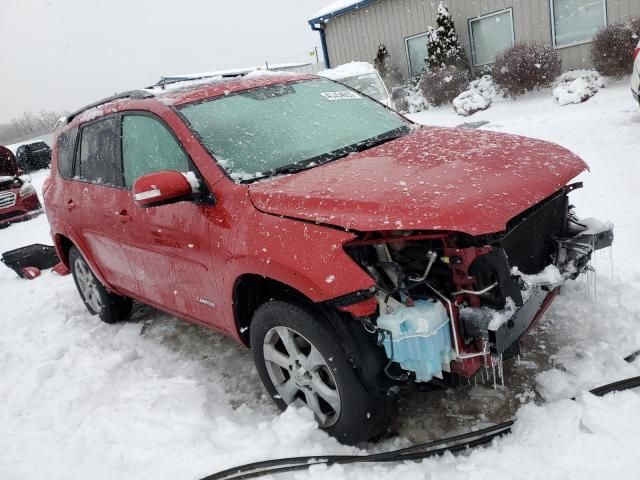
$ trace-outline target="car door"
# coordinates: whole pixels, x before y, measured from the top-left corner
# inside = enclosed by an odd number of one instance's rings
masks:
[[[124,226],[122,246],[133,268],[140,290],[141,297],[148,302],[200,321],[210,323],[217,291],[211,265],[210,242],[208,232],[209,222],[206,210],[213,207],[210,203],[193,200],[146,208],[136,207],[133,196],[129,195],[126,202],[118,207],[127,210],[131,220]],[[131,188],[137,179],[146,174],[166,170],[174,170],[182,173],[193,172],[199,175],[183,147],[168,126],[156,116],[145,112],[128,112],[121,115],[122,155],[125,188]]]
[[[120,244],[121,221],[126,221],[126,212],[122,212],[119,207],[128,197],[128,191],[123,188],[123,178],[119,152],[119,135],[117,114],[84,124],[80,128],[74,177],[66,184],[64,201],[69,224],[83,239],[87,249],[86,254],[91,256],[96,263],[107,283],[125,293],[138,294],[138,288],[134,274]]]

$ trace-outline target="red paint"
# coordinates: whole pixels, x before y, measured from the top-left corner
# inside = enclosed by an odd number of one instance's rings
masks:
[[[174,110],[175,105],[260,86],[309,78],[304,76],[268,76],[224,82],[183,91],[168,91],[152,99],[118,101],[102,107],[98,112],[77,116],[65,130],[104,114],[140,109],[158,115],[173,131],[214,196],[215,203],[183,201],[167,205],[138,208],[130,190],[63,179],[57,172],[57,149],[53,148],[51,177],[44,194],[54,242],[61,258],[68,265],[64,247],[71,242],[80,250],[99,279],[111,291],[127,295],[191,321],[220,329],[240,339],[234,316],[234,287],[244,274],[270,278],[293,288],[313,302],[321,302],[373,287],[374,280],[344,252],[345,243],[363,240],[350,231],[381,232],[392,242],[389,231],[410,229],[429,230],[425,238],[446,240],[450,230],[478,234],[503,230],[508,220],[553,193],[587,167],[579,158],[561,147],[536,140],[488,132],[426,127],[398,140],[298,174],[252,184],[236,184],[225,175]],[[367,300],[343,309],[355,316],[370,314],[377,308],[374,300]]]
[[[459,231],[474,235],[503,231],[510,219],[554,193],[587,168],[583,161],[563,147],[538,140],[492,132],[429,127],[424,127],[413,134],[310,170],[271,181],[252,184],[249,189],[252,202],[260,211],[329,224],[360,231],[422,230]]]
[[[52,271],[61,276],[65,276],[70,274],[70,271],[64,263],[60,262],[52,268]]]
[[[40,276],[41,274],[41,270],[36,267],[23,267],[22,270],[23,278],[30,280],[32,280]]]
[[[150,206],[154,204],[188,196],[192,193],[192,189],[186,178],[182,173],[173,171],[162,171],[145,175],[136,180],[133,186],[133,193],[136,204],[142,207]]]
[[[21,188],[26,182],[19,178],[22,173],[12,152],[5,147],[0,146],[0,226],[30,219],[42,213],[42,207],[35,191],[30,192],[25,194],[21,194]]]

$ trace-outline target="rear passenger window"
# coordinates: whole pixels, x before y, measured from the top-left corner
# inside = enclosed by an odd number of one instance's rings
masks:
[[[117,186],[122,186],[122,176],[117,147],[117,117],[111,117],[90,124],[82,128],[79,158],[79,171],[75,172],[80,179],[101,184]]]
[[[137,115],[128,115],[123,117],[122,124],[122,151],[125,185],[130,188],[138,178],[146,174],[164,170],[172,170],[180,172],[185,172],[190,170],[188,158],[184,151],[168,129],[159,121],[149,116]]]
[[[74,127],[74,129],[61,133],[58,138],[57,145],[57,159],[58,171],[63,178],[70,179],[73,175],[75,145],[78,129]]]

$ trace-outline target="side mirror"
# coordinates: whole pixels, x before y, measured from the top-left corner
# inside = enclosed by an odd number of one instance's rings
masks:
[[[148,174],[141,177],[136,180],[133,186],[133,195],[135,203],[140,207],[148,207],[177,202],[190,197],[192,193],[192,187],[185,175],[179,172],[167,170]]]

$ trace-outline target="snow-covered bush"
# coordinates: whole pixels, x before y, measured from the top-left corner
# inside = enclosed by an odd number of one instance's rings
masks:
[[[438,7],[436,20],[437,28],[429,27],[427,33],[427,50],[428,54],[425,60],[428,69],[433,69],[453,65],[462,68],[468,68],[468,61],[464,49],[460,43],[453,20],[445,3],[441,1]]]
[[[501,86],[508,95],[515,96],[540,88],[551,86],[561,71],[561,61],[556,49],[547,45],[523,43],[517,43],[512,47],[498,54],[493,67],[493,77],[497,84]]]
[[[473,81],[469,84],[469,88],[456,97],[453,101],[453,105],[454,109],[458,115],[467,116],[471,115],[476,112],[487,109],[492,103],[494,97],[498,94],[498,90],[495,85],[490,75],[485,75],[479,79]]]
[[[392,96],[397,110],[400,111],[411,114],[420,112],[428,109],[428,104],[416,79],[410,79],[403,85],[394,89],[393,88]]]
[[[603,88],[607,85],[602,77],[597,71],[591,70],[576,70],[563,73],[558,79],[558,85],[553,91],[553,95],[558,101],[561,106],[572,104],[582,103],[590,98],[598,92],[600,88]]]
[[[484,97],[474,90],[466,90],[453,100],[453,106],[455,111],[458,115],[467,116],[482,110],[486,110],[491,105],[491,101],[486,100]]]
[[[453,65],[426,70],[422,75],[420,81],[420,86],[423,94],[430,105],[437,106],[450,103],[462,92],[469,86],[469,75],[467,70],[461,69]]]
[[[633,64],[633,52],[638,43],[640,35],[640,19],[636,19],[629,22],[609,25],[597,32],[592,43],[591,53],[593,64],[599,72],[606,76],[621,77],[632,72]]]

